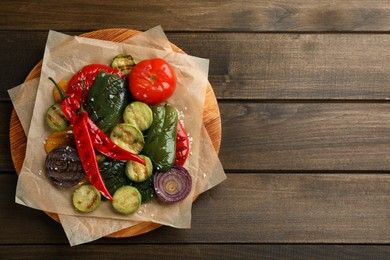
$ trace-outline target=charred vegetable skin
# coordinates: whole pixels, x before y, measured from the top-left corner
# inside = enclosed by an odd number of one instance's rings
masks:
[[[110,130],[118,121],[120,119],[125,108],[128,103],[127,87],[125,85],[125,81],[115,75],[109,74],[102,69],[97,76],[87,96],[85,104],[85,108],[91,118],[103,132]]]
[[[94,146],[98,151],[107,156],[114,159],[121,160],[133,160],[145,165],[145,163],[140,157],[125,150],[113,143],[111,139],[107,136],[104,133],[88,116],[87,118],[87,123],[90,134],[92,137],[92,141]],[[59,92],[62,98],[61,109],[66,118],[73,124],[75,120],[79,115],[79,111],[82,110],[80,101],[72,96],[66,96],[62,91],[56,82],[51,78],[49,78],[54,84],[56,88]]]
[[[87,123],[89,131],[94,148],[104,155],[111,158],[119,160],[133,160],[140,163],[144,165],[145,163],[140,157],[123,149],[115,144],[88,116],[87,119]],[[75,119],[79,116],[78,112],[81,108],[79,101],[72,97],[66,97],[61,104],[61,108],[68,120],[73,124]]]
[[[166,104],[168,105],[157,105],[152,108],[153,114],[153,122],[146,134],[144,149],[141,153],[147,156],[152,160],[153,164],[154,170],[162,172],[168,171],[173,165],[175,160],[176,148],[176,140],[178,120],[178,114],[176,109],[172,105]]]
[[[69,121],[72,122],[73,126],[74,137],[76,141],[77,150],[78,150],[83,167],[90,181],[107,199],[112,200],[112,197],[110,193],[107,189],[102,179],[98,166],[94,149],[95,148],[100,151],[105,155],[115,159],[121,159],[134,160],[143,164],[146,164],[140,157],[124,150],[113,143],[94,123],[88,116],[87,112],[81,112],[80,114],[76,112],[79,106],[76,100],[71,97],[67,97],[62,103],[62,108],[65,114],[69,117]]]
[[[101,64],[92,64],[84,67],[71,79],[65,95],[57,85],[57,89],[61,96],[61,109],[64,115],[73,126],[75,140],[81,164],[83,169],[99,196],[101,194],[118,206],[118,198],[128,200],[128,196],[121,191],[122,187],[136,191],[138,195],[131,198],[137,198],[138,206],[142,203],[158,196],[162,202],[171,203],[183,200],[191,191],[191,177],[185,168],[176,165],[183,165],[189,153],[189,146],[188,137],[183,127],[178,120],[178,113],[172,105],[157,105],[150,110],[150,114],[154,119],[146,120],[150,128],[144,127],[141,131],[145,130],[145,146],[141,153],[152,159],[155,171],[141,179],[133,180],[132,175],[126,176],[125,168],[126,160],[132,160],[145,165],[145,161],[138,156],[125,150],[114,143],[104,132],[109,131],[118,123],[128,102],[127,90],[124,86],[127,72],[121,72],[117,69],[122,69],[118,61],[122,62],[123,56],[118,54],[115,66],[117,70]],[[114,207],[120,212],[127,214],[134,212],[138,207],[129,207],[123,204],[125,208]],[[98,165],[94,148],[109,157]],[[173,79],[169,82],[171,91],[173,91],[176,81],[173,73]],[[164,100],[173,93],[164,93],[156,96]],[[152,82],[161,74],[151,75]],[[150,105],[160,102],[148,100]],[[150,99],[153,95],[144,95]]]
[[[115,144],[109,137],[105,135],[103,131],[95,125],[93,121],[89,117],[87,121],[89,131],[92,137],[92,141],[95,149],[96,149],[101,153],[106,156],[113,159],[120,160],[125,160],[134,161],[145,165],[145,161],[141,157],[126,150]]]
[[[116,190],[113,196],[112,207],[118,212],[127,215],[133,213],[138,210],[142,202],[142,197],[140,193],[137,188],[130,186],[123,186]]]
[[[46,122],[49,127],[54,130],[58,131],[65,130],[68,126],[69,128],[69,122],[66,118],[63,112],[59,103],[55,103],[47,110],[46,117]]]
[[[107,159],[99,164],[99,169],[102,177],[108,190],[109,190],[110,194],[114,194],[116,190],[123,186],[128,185],[132,186],[138,189],[142,197],[142,202],[148,201],[156,197],[153,185],[153,176],[142,182],[137,183],[130,180],[126,175],[125,170],[127,161],[120,161],[111,159]]]
[[[111,65],[112,68],[120,70],[124,75],[128,75],[135,64],[135,62],[131,55],[125,54],[121,53],[123,54],[119,54],[113,58]]]
[[[98,164],[101,175],[107,188],[110,193],[110,194],[114,194],[117,189],[123,186],[128,185],[130,184],[130,180],[126,177],[125,173],[126,161],[121,161],[109,159],[107,159],[102,162]]]
[[[45,163],[46,173],[50,181],[57,186],[66,188],[71,187],[79,183],[85,176],[82,164],[78,155],[77,150],[69,146],[60,146],[55,148],[47,155]]]
[[[117,69],[115,69],[103,64],[91,64],[85,66],[72,77],[69,82],[66,94],[68,96],[72,96],[81,102],[83,98],[87,96],[91,87],[93,84],[96,78],[101,71],[104,71],[109,74],[116,75],[119,77],[124,78],[125,76]]]
[[[47,154],[55,148],[61,146],[68,146],[75,147],[74,137],[73,136],[73,131],[64,130],[62,131],[55,131],[50,134],[47,138],[44,143],[44,147]]]
[[[85,172],[92,185],[96,187],[99,192],[108,199],[112,201],[112,197],[107,189],[100,174],[97,162],[92,140],[90,135],[87,121],[88,119],[88,115],[86,112],[82,112],[80,116],[77,116],[73,122],[74,135],[79,156],[83,166]]]
[[[126,175],[130,180],[135,182],[138,183],[142,182],[148,179],[152,176],[153,172],[153,166],[151,160],[147,156],[141,155],[139,156],[145,161],[146,165],[143,165],[133,161],[128,161],[126,165],[125,171]]]
[[[73,130],[77,148],[85,173],[90,181],[107,199],[112,200],[112,196],[108,191],[100,174],[97,162],[94,148],[100,150],[107,156],[118,158],[128,158],[128,160],[135,160],[143,164],[145,163],[141,158],[122,149],[114,144],[94,123],[88,116],[88,112],[80,112],[81,108],[80,102],[72,96],[65,96],[55,82],[51,78],[64,100],[61,103],[61,108],[64,114],[73,125]]]
[[[89,185],[83,185],[77,188],[74,192],[72,198],[73,204],[75,208],[75,209],[81,212],[85,212],[85,213],[94,211],[100,204],[101,202],[101,195],[97,189],[92,185],[88,184]]]
[[[132,182],[130,185],[138,189],[142,197],[142,202],[146,202],[152,199],[156,198],[156,194],[154,189],[153,180],[153,174],[151,177],[146,180],[142,182],[137,182],[139,183]]]

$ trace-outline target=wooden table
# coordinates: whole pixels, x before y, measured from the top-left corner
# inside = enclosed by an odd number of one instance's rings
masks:
[[[1,1],[0,6],[0,57],[2,81],[0,92],[0,110],[3,117],[0,127],[0,224],[0,259],[69,256],[83,258],[132,257],[139,259],[185,257],[217,259],[294,258],[323,259],[341,257],[384,259],[390,255],[390,58],[390,4],[386,1],[306,1],[302,0],[274,1],[156,1],[149,4],[142,1],[104,1],[57,1]],[[11,158],[9,140],[9,120],[13,108],[6,90],[22,83],[29,72],[42,57],[48,30],[52,29],[74,35],[103,28],[124,28],[145,30],[161,24],[170,41],[189,54],[210,59],[209,80],[218,99],[222,122],[222,140],[220,159],[229,178],[222,184],[200,196],[193,206],[192,229],[182,230],[164,227],[140,236],[120,239],[103,238],[85,245],[70,247],[61,226],[42,212],[15,204],[14,200],[17,178]]]

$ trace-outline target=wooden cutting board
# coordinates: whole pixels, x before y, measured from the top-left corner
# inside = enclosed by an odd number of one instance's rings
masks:
[[[221,142],[221,121],[219,107],[214,93],[210,83],[208,83],[205,100],[205,106],[203,114],[203,122],[213,143],[213,146],[218,154]],[[10,124],[10,146],[12,159],[17,173],[19,174],[21,170],[25,156],[27,139],[24,133],[23,129],[14,109],[12,112]],[[121,42],[140,33],[140,31],[125,29],[106,29],[85,33],[79,36],[117,42]],[[162,225],[150,222],[142,222],[130,228],[121,230],[110,235],[107,237],[127,237],[139,235],[154,230]],[[41,72],[42,61],[40,61],[32,70],[27,77],[25,81],[27,81],[39,77]],[[50,217],[59,222],[58,214],[46,212]],[[175,52],[185,53],[183,51],[173,44],[170,44]]]

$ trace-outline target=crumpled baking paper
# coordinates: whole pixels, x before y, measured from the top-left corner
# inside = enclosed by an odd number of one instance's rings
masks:
[[[203,109],[207,84],[208,60],[198,58],[185,54],[174,52],[161,27],[156,27],[130,38],[121,43],[117,43],[74,36],[70,36],[53,31],[49,31],[40,77],[26,82],[19,86],[9,90],[9,94],[27,137],[27,147],[25,160],[18,181],[15,199],[17,203],[36,209],[57,213],[71,246],[92,241],[115,232],[135,225],[141,222],[149,221],[178,228],[189,228],[191,224],[191,216],[192,198],[222,182],[226,176],[207,132],[202,122]],[[167,101],[183,113],[185,126],[193,141],[191,145],[191,154],[185,165],[192,177],[194,185],[190,195],[182,202],[169,205],[154,201],[142,205],[138,212],[127,216],[116,213],[109,202],[103,202],[97,210],[87,214],[76,212],[71,205],[71,196],[73,189],[60,189],[53,186],[45,176],[44,163],[46,155],[43,145],[47,137],[52,131],[45,124],[44,116],[48,107],[53,103],[52,94],[53,84],[47,79],[52,76],[55,80],[68,79],[85,65],[93,63],[109,64],[112,58],[117,54],[122,52],[131,54],[136,62],[147,58],[160,57],[168,61],[174,69],[178,78],[177,88],[174,95]]]

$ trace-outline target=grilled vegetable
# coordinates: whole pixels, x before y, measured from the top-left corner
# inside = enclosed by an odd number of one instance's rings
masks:
[[[46,122],[49,127],[54,130],[59,131],[64,130],[68,128],[70,124],[63,112],[59,103],[55,103],[47,110],[46,117]]]
[[[130,124],[126,123],[122,123],[115,126],[112,130],[111,135],[110,133],[110,138],[115,144],[124,149],[130,152],[135,154],[139,154],[143,148],[144,146],[144,138],[142,132],[137,128]]]
[[[72,131],[64,130],[62,131],[55,131],[50,134],[45,141],[44,146],[46,153],[48,153],[55,148],[59,146],[68,145],[74,147],[75,143],[73,133]]]
[[[100,174],[97,161],[92,139],[89,131],[87,122],[89,118],[86,112],[83,112],[74,119],[73,124],[74,135],[79,156],[84,170],[87,176],[91,183],[98,189],[100,193],[108,199],[112,201],[112,197],[107,189],[103,180]]]
[[[151,177],[142,182],[136,183],[137,182],[132,182],[131,185],[132,186],[138,189],[142,197],[142,202],[146,202],[154,198],[156,198],[156,195],[153,184],[153,174]]]
[[[126,177],[125,173],[126,161],[119,161],[107,158],[106,160],[100,163],[99,164],[99,169],[102,177],[106,186],[106,187],[110,193],[110,194],[114,194],[117,189],[121,187],[126,185],[130,185],[130,180]]]
[[[135,161],[145,166],[145,162],[137,155],[122,148],[114,143],[101,129],[96,126],[92,120],[88,118],[87,122],[94,148],[104,155],[113,159],[120,160],[128,160]]]
[[[154,170],[164,172],[169,170],[173,166],[175,158],[176,148],[176,140],[178,120],[178,114],[176,109],[172,106],[167,104],[168,105],[157,105],[152,108],[153,114],[153,122],[146,134],[144,148],[141,153],[145,155],[152,159]]]
[[[119,54],[113,58],[111,65],[112,68],[120,70],[124,75],[128,75],[135,64],[135,62],[132,57],[131,55],[123,54]]]
[[[109,74],[102,70],[99,73],[89,91],[86,101],[85,108],[89,116],[104,133],[117,124],[118,120],[120,119],[125,108],[128,103],[128,94],[124,80],[115,75]]]
[[[89,185],[83,185],[77,188],[74,192],[72,197],[72,201],[74,206],[78,211],[83,212],[91,212],[93,211],[100,205],[101,201],[101,195],[99,191],[92,185],[88,184]]]
[[[117,189],[123,186],[129,185],[137,188],[140,193],[142,197],[142,201],[144,202],[156,197],[153,185],[153,178],[151,177],[142,182],[137,183],[129,180],[125,173],[126,161],[120,161],[114,160],[107,158],[104,162],[99,163],[99,167],[101,175],[104,181],[107,188],[111,194],[114,194]]]
[[[139,192],[135,187],[129,186],[122,186],[114,193],[113,198],[112,204],[114,209],[120,213],[125,214],[130,214],[138,210],[142,202],[142,198],[140,193]]]
[[[111,68],[112,67],[102,64],[90,64],[85,66],[79,71],[69,80],[68,87],[66,92],[66,96],[72,96],[81,103],[83,103],[86,96],[87,96],[90,89],[99,73],[103,71],[109,74],[116,75],[124,79],[125,77],[119,70]]]
[[[191,190],[192,186],[192,179],[190,175],[187,170],[183,167],[179,166],[174,166],[167,172],[157,172],[154,177],[154,187],[157,195],[160,200],[166,203],[171,203],[178,202],[185,199],[189,194]]]
[[[133,160],[138,162],[144,165],[144,162],[139,156],[124,149],[115,144],[88,116],[85,119],[89,133],[89,137],[91,140],[94,148],[104,155],[111,158],[119,160]],[[61,103],[61,108],[64,114],[69,121],[74,125],[76,119],[80,117],[80,114],[87,112],[80,113],[81,107],[80,103],[76,99],[72,97],[65,97]]]
[[[46,174],[50,181],[57,186],[66,188],[71,187],[79,183],[83,179],[85,175],[77,150],[69,146],[60,146],[55,148],[48,154],[46,158],[45,163]]]
[[[128,123],[133,125],[139,129],[141,131],[143,131],[149,128],[153,121],[153,114],[151,108],[145,103],[137,101],[135,101],[126,106],[126,107],[123,114],[123,119],[125,123]]]
[[[125,171],[126,175],[131,181],[138,182],[142,182],[149,178],[150,178],[153,173],[153,166],[151,160],[147,157],[143,155],[138,155],[145,161],[146,165],[143,165],[137,162],[133,161],[129,161],[127,162]]]

